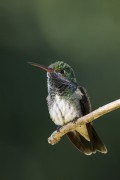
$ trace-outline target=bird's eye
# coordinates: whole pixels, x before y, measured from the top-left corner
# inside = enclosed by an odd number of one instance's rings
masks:
[[[60,70],[60,73],[63,74],[66,72],[64,70]]]

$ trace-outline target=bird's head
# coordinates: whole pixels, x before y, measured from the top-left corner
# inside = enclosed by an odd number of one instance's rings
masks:
[[[30,62],[28,63],[34,66],[38,67],[46,71],[47,73],[47,77],[50,78],[54,78],[52,79],[56,78],[65,79],[73,82],[76,83],[76,80],[75,75],[73,70],[68,64],[63,62],[64,61],[58,61],[54,63],[47,67],[44,66],[36,63]]]
[[[56,62],[52,64],[48,67],[46,67],[42,65],[35,63],[30,62],[31,65],[38,67],[46,71],[47,72],[48,84],[48,93],[50,94],[54,94],[58,93],[60,95],[65,95],[66,97],[66,94],[69,95],[73,93],[76,89],[77,88],[77,84],[74,72],[73,70],[68,64],[61,61],[57,61],[59,62]]]

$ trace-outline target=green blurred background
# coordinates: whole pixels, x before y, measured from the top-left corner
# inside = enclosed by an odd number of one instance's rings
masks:
[[[46,74],[41,70],[31,66],[25,62],[31,61],[47,65],[59,60],[63,60],[71,65],[75,71],[79,84],[85,87],[88,91],[92,104],[93,110],[103,105],[120,98],[119,94],[120,85],[119,81],[120,77],[120,0],[93,0],[89,1],[79,0],[38,0],[31,1],[25,0],[1,0],[0,5],[0,97],[0,180],[68,180],[79,179],[86,180],[90,179],[93,180],[120,179],[120,133],[119,129],[120,123],[120,111],[115,111],[97,120],[94,124],[98,132],[108,148],[108,155],[103,155],[99,153],[92,156],[86,156],[76,150],[65,136],[57,145],[53,146],[48,144],[47,139],[56,127],[50,119],[47,107],[46,98],[47,94],[46,81]]]

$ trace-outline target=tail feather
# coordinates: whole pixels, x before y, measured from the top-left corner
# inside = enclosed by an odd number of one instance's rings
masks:
[[[107,154],[107,149],[104,143],[103,143],[98,135],[93,127],[94,126],[91,126],[92,132],[93,138],[92,136],[94,147],[95,145],[95,149],[100,152],[105,154],[106,152]]]
[[[97,134],[95,130],[91,124],[89,123],[86,125],[88,133],[90,140],[89,142],[85,137],[84,137],[77,131],[72,131],[68,133],[67,134],[68,137],[77,148],[79,150],[85,154],[87,155],[91,155],[92,154],[97,152],[95,151],[98,151],[102,153],[107,153],[107,149],[106,147]]]
[[[67,133],[67,135],[68,137],[75,146],[76,148],[82,152],[87,155],[91,155],[92,154],[91,149],[91,144],[83,137],[76,131],[74,131]]]

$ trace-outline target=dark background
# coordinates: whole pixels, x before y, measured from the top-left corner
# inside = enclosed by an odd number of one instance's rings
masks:
[[[48,144],[47,139],[56,127],[50,119],[47,107],[46,98],[47,94],[46,79],[46,74],[41,70],[31,66],[25,62],[31,61],[47,65],[59,60],[63,60],[72,66],[75,71],[79,84],[85,87],[88,91],[92,104],[93,110],[114,100],[119,99],[120,87],[119,81],[120,77],[120,0],[93,0],[89,1],[79,0],[38,0],[31,1],[25,0],[1,0],[0,5],[0,111],[0,180],[51,180],[55,179],[60,180],[68,180],[79,179],[86,180],[90,179],[93,180],[120,179],[120,133],[119,129],[120,123],[120,114],[119,110],[115,111],[104,116],[97,120],[94,124],[98,132],[108,148],[108,154],[104,155],[99,153],[91,156],[86,156],[76,150],[65,136],[57,145],[52,146]]]

